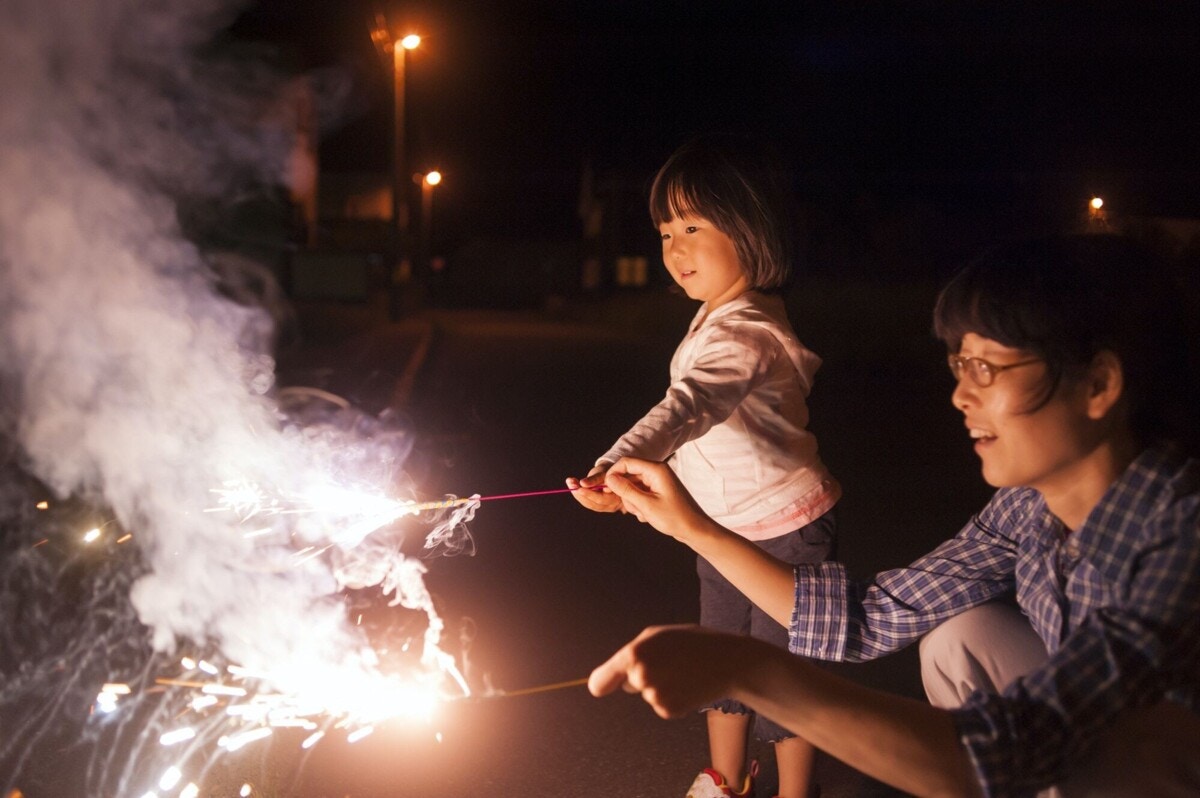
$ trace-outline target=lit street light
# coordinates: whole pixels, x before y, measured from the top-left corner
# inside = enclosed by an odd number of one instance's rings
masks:
[[[436,170],[431,170],[425,174],[416,176],[420,178],[421,190],[421,239],[420,268],[428,270],[430,266],[432,239],[433,197],[434,188],[442,182],[442,174]]]
[[[393,59],[394,125],[392,235],[393,239],[393,260],[391,272],[393,316],[398,313],[397,300],[398,285],[408,280],[411,275],[411,266],[407,259],[408,207],[408,185],[404,177],[408,172],[405,137],[406,128],[405,109],[405,73],[407,52],[419,46],[421,39],[417,34],[408,34],[392,43]]]
[[[1104,200],[1098,196],[1093,196],[1088,203],[1087,227],[1092,230],[1097,231],[1104,232],[1108,230],[1108,224],[1107,213],[1104,207]]]

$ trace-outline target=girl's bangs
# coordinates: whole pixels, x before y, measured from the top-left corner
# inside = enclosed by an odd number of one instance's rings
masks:
[[[694,188],[684,183],[679,175],[674,175],[657,184],[651,199],[652,222],[656,225],[671,221],[680,216],[701,215]]]

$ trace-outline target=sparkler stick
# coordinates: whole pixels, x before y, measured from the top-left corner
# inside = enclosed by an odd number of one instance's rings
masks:
[[[475,498],[459,498],[419,503],[408,505],[407,509],[414,511],[420,511],[440,509],[461,505],[477,501],[481,502],[485,501],[531,497],[566,493],[570,493],[576,490],[603,490],[603,485],[586,488],[582,487],[574,489],[567,488],[486,496]]]
[[[511,697],[551,691],[561,689],[585,685],[588,683],[588,677],[576,679],[516,690],[497,693],[495,697]]]

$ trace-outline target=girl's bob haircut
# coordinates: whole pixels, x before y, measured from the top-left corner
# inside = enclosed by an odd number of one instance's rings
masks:
[[[708,220],[733,241],[742,268],[752,289],[764,292],[781,291],[791,279],[791,197],[782,168],[764,146],[733,135],[712,134],[691,140],[675,151],[657,173],[650,189],[649,210],[655,227],[679,217],[696,216]]]
[[[934,313],[934,332],[952,352],[958,352],[964,335],[971,332],[1044,359],[1047,369],[1040,395],[1028,412],[1035,412],[1051,400],[1064,381],[1082,378],[1098,353],[1111,351],[1120,361],[1131,432],[1142,446],[1169,440],[1195,452],[1197,392],[1197,343],[1185,288],[1169,265],[1132,240],[1120,236],[1077,234],[1008,244],[994,248],[962,269],[940,292]]]

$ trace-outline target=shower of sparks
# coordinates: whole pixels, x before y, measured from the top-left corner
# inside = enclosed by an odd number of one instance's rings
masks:
[[[479,496],[462,498],[450,497],[441,500],[425,502],[393,499],[370,491],[329,484],[320,484],[301,492],[287,492],[272,494],[256,483],[241,480],[226,482],[223,487],[211,489],[218,498],[218,506],[210,508],[206,512],[233,512],[243,525],[254,519],[285,515],[313,515],[335,523],[341,528],[329,538],[326,545],[355,546],[373,532],[406,516],[414,516],[426,511],[468,506],[479,501]],[[257,525],[243,534],[248,538],[270,535],[274,527]]]
[[[189,691],[173,724],[157,736],[161,748],[180,751],[179,760],[157,777],[157,791],[179,790],[199,746],[209,747],[206,759],[269,740],[280,728],[307,732],[299,747],[309,749],[333,730],[351,744],[369,736],[382,722],[430,722],[442,702],[471,695],[454,657],[438,647],[444,626],[423,583],[424,565],[402,556],[393,538],[364,545],[369,536],[405,517],[436,510],[455,510],[451,525],[478,506],[479,496],[420,503],[389,498],[377,492],[326,484],[295,492],[272,492],[258,484],[245,480],[228,482],[212,491],[218,501],[207,513],[230,513],[241,536],[270,546],[285,545],[291,549],[290,567],[298,568],[310,559],[330,554],[338,561],[332,570],[341,585],[356,588],[378,586],[384,595],[395,594],[389,605],[423,610],[428,618],[418,665],[411,665],[402,673],[385,673],[377,654],[368,644],[348,666],[302,660],[273,664],[274,669],[250,668],[186,656],[179,659],[180,672],[155,679],[157,689]],[[92,711],[113,714],[133,692],[127,684],[105,683],[98,694]],[[101,539],[103,526],[82,535],[86,544]],[[188,782],[179,795],[200,789]],[[250,795],[248,784],[241,795]]]

